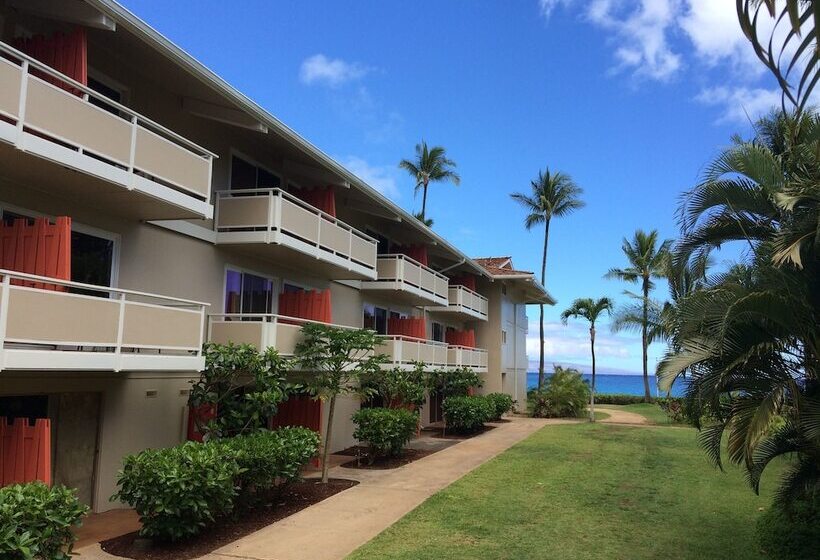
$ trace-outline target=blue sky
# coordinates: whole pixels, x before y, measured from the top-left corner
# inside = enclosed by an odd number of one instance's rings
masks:
[[[407,209],[418,210],[411,179],[397,168],[398,160],[411,156],[419,139],[445,146],[462,176],[462,186],[433,185],[427,207],[435,229],[472,256],[512,255],[517,268],[539,270],[542,233],[524,231],[522,211],[508,198],[511,191],[529,190],[529,181],[547,166],[570,174],[583,189],[587,208],[552,225],[546,286],[560,303],[548,311],[547,359],[552,362],[589,363],[586,325],[561,326],[557,316],[576,297],[610,296],[624,302],[623,285],[601,278],[608,268],[625,264],[619,245],[637,228],[658,229],[664,237],[676,236],[675,210],[680,192],[696,183],[701,169],[735,132],[749,134],[749,120],[780,101],[778,93],[740,34],[731,0],[540,0],[505,2],[360,0],[356,2],[297,1],[125,0],[126,6],[298,132]],[[640,342],[634,335],[610,335],[606,327],[599,329],[599,368],[640,371]],[[530,358],[537,358],[537,308],[531,309]],[[664,349],[659,343],[652,350],[651,365]],[[666,296],[662,285],[656,296]]]

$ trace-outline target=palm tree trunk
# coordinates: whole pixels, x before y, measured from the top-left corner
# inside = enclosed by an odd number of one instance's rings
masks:
[[[544,382],[545,368],[544,343],[545,342],[544,327],[544,303],[539,304],[540,317],[539,324],[539,366],[538,391],[542,390]],[[545,233],[542,260],[541,275],[541,283],[545,288],[545,278],[550,221],[548,217],[545,222]]]
[[[329,479],[328,475],[329,465],[328,463],[333,419],[336,401],[336,396],[334,393],[330,399],[329,404],[327,425],[324,437],[324,445],[322,463],[322,474],[321,481],[323,484],[327,483]]]
[[[644,401],[648,403],[651,402],[651,395],[648,377],[648,312],[649,278],[645,276],[643,280],[643,306],[642,329],[642,348],[643,370],[643,377],[645,393]]]
[[[421,220],[424,221],[426,216],[426,203],[428,188],[428,182],[424,180],[423,185],[423,200],[421,214]]]
[[[591,351],[592,359],[592,378],[590,404],[590,422],[595,422],[595,401],[596,379],[596,360],[594,343],[595,345],[595,329],[594,324],[590,328]]]

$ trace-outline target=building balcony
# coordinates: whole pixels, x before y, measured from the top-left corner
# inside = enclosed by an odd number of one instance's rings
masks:
[[[447,350],[447,365],[452,368],[469,368],[480,373],[484,373],[488,371],[488,350],[455,345],[450,345]]]
[[[382,344],[375,350],[388,356],[388,361],[383,367],[390,368],[410,368],[415,367],[415,363],[422,362],[429,368],[443,368],[448,366],[448,347],[446,343],[398,335],[386,335],[381,337]]]
[[[210,197],[212,166],[214,154],[159,124],[100,94],[0,41],[0,129],[0,164],[4,177],[32,189],[82,202],[99,209],[146,220],[196,218],[210,218],[213,213]]]
[[[273,314],[265,314],[242,313],[238,314],[213,314],[208,317],[208,342],[220,344],[250,344],[261,350],[271,347],[275,349],[283,356],[293,356],[297,345],[303,338],[301,331],[303,325],[315,321]]]
[[[254,256],[269,259],[275,258],[334,279],[375,279],[377,267],[377,241],[334,217],[279,189],[222,190],[217,193],[215,215],[216,243],[220,245],[233,245]]]
[[[0,370],[19,370],[142,371],[199,371],[203,369],[202,340],[206,304],[158,295],[60,280],[4,270],[0,270]]]
[[[361,290],[386,291],[391,292],[391,297],[398,303],[420,306],[448,306],[448,291],[449,279],[445,276],[411,258],[401,254],[378,255],[377,274],[377,279],[369,281],[362,281]]]
[[[450,285],[448,291],[448,302],[447,306],[428,307],[428,311],[439,313],[446,313],[458,316],[459,319],[466,320],[480,320],[484,321],[488,320],[488,299],[464,286],[458,285]]]

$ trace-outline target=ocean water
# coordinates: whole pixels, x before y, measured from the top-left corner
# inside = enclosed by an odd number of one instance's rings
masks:
[[[596,373],[596,393],[614,393],[636,395],[641,396],[644,394],[643,375],[608,374]],[[538,384],[538,372],[528,372],[527,379],[527,383],[528,389],[536,388]],[[658,390],[655,376],[649,375],[650,390],[653,396],[664,396]],[[680,381],[674,384],[671,392],[672,396],[682,396],[684,388]],[[591,384],[591,374],[582,374],[584,379]],[[549,377],[549,372],[545,377]]]

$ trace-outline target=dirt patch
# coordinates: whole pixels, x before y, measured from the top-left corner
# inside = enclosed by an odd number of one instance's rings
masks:
[[[187,560],[205,555],[236,540],[358,484],[356,480],[332,479],[324,485],[313,479],[303,481],[294,483],[278,492],[271,493],[265,505],[235,517],[220,519],[216,524],[197,536],[173,543],[153,542],[140,538],[136,531],[100,543],[103,550],[112,555],[141,560]]]
[[[452,439],[461,440],[473,438],[496,428],[496,426],[486,425],[479,430],[469,433],[461,433],[455,432],[441,428],[425,429],[424,431],[429,433],[430,437],[442,439]]]
[[[341,455],[347,455],[356,457],[356,459],[339,465],[345,468],[355,469],[378,470],[384,470],[397,468],[410,463],[439,451],[441,449],[418,449],[408,448],[403,450],[401,455],[397,457],[382,457],[375,460],[372,465],[368,464],[368,460],[366,456],[367,448],[362,446],[355,446],[338,453]]]

